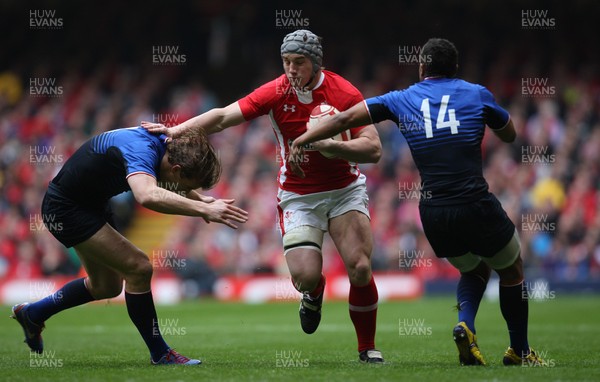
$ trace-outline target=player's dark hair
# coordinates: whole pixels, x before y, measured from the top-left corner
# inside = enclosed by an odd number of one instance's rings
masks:
[[[425,77],[432,76],[454,77],[457,71],[458,57],[458,52],[454,44],[446,39],[438,38],[431,38],[424,45],[421,53],[422,57],[421,61],[425,67]]]
[[[180,136],[169,141],[167,145],[168,161],[171,165],[177,165],[181,166],[181,175],[183,178],[192,179],[198,183],[202,189],[210,189],[218,182],[222,170],[220,162],[213,147],[210,143],[206,134],[203,130],[195,129],[189,129]]]

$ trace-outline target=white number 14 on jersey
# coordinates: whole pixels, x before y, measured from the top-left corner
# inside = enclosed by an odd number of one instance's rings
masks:
[[[458,134],[458,126],[460,126],[460,121],[457,120],[455,116],[455,109],[447,109],[450,96],[445,94],[442,98],[438,115],[436,125],[436,129],[447,128],[451,128],[451,134]],[[433,138],[433,132],[431,120],[431,116],[429,103],[429,99],[425,98],[422,102],[420,110],[423,112],[426,136],[426,138]],[[446,110],[448,113],[448,121],[445,121]]]

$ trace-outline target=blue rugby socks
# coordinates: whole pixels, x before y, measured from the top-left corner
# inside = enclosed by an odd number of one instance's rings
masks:
[[[474,321],[482,298],[488,282],[479,276],[467,273],[461,273],[461,277],[457,289],[458,313],[458,321],[463,322],[464,321],[468,328],[475,334],[476,332]]]
[[[499,291],[501,313],[506,321],[509,332],[510,342],[510,347],[521,357],[529,353],[529,346],[527,337],[528,321],[528,305],[527,286],[523,282],[514,286],[500,286]]]
[[[143,293],[133,293],[125,292],[125,297],[128,313],[131,320],[137,328],[139,332],[146,344],[151,354],[153,361],[157,361],[168,351],[169,347],[164,340],[160,332],[159,325],[151,291]]]
[[[37,324],[41,324],[55,314],[63,310],[71,308],[95,300],[90,293],[85,285],[85,278],[81,278],[72,281],[64,285],[61,289],[37,302],[30,304],[27,311],[30,320]]]

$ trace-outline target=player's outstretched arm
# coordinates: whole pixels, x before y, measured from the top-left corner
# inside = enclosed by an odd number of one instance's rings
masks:
[[[372,123],[371,119],[365,104],[363,101],[342,112],[324,120],[320,121],[318,125],[303,134],[294,140],[292,147],[297,148],[323,139],[332,137],[341,132],[351,128],[367,125]]]
[[[187,198],[176,193],[159,187],[155,178],[145,174],[136,174],[126,178],[137,202],[145,207],[161,213],[203,217],[206,220],[224,224],[237,230],[237,226],[233,222],[245,223],[248,218],[248,213],[244,210],[233,205],[234,199],[220,199],[209,202],[204,202]]]
[[[497,130],[491,130],[504,142],[511,143],[512,141],[513,143],[516,138],[516,130],[512,121],[512,119],[509,119],[508,123],[502,128]]]
[[[338,158],[344,159],[351,162],[360,163],[377,163],[381,156],[382,148],[378,133],[374,125],[371,124],[362,129],[358,134],[348,141],[338,141],[330,139],[324,139],[313,143],[313,147],[319,150],[324,150],[334,155]]]
[[[152,133],[165,134],[173,138],[180,136],[184,132],[189,129],[203,129],[208,134],[210,134],[221,131],[229,127],[237,125],[245,121],[238,103],[235,102],[224,108],[214,108],[202,114],[192,118],[176,126],[169,128],[162,124],[142,121],[141,126],[145,128]]]

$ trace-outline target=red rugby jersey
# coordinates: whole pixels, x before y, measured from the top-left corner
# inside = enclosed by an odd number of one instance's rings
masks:
[[[278,177],[279,187],[284,190],[302,194],[307,194],[343,188],[354,181],[360,174],[357,164],[338,158],[328,159],[310,147],[305,148],[306,159],[301,165],[306,177],[301,178],[292,173],[287,165],[286,160],[290,146],[294,139],[306,131],[306,124],[314,107],[323,103],[333,106],[341,112],[364,100],[361,94],[352,84],[340,76],[332,72],[323,70],[319,81],[315,88],[309,91],[296,91],[291,85],[285,74],[263,85],[238,101],[243,115],[246,120],[250,120],[262,115],[269,115],[277,141],[280,161],[280,167]],[[352,138],[365,127],[351,128]]]

